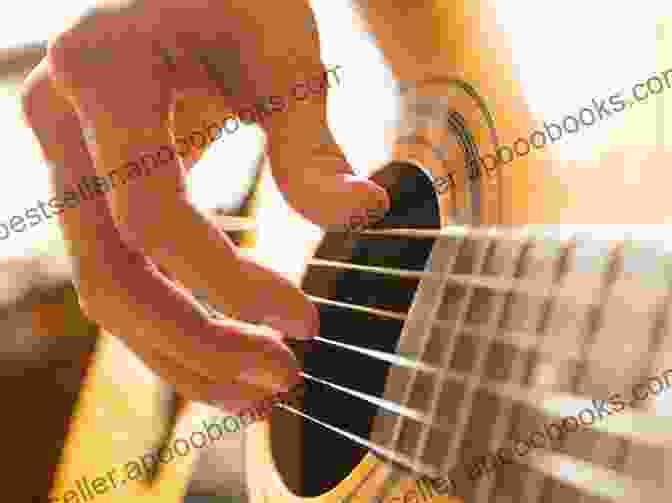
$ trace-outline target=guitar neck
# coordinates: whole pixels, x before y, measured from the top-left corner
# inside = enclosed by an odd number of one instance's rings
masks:
[[[391,369],[385,397],[424,414],[425,420],[378,415],[375,441],[406,456],[411,462],[450,476],[464,500],[484,503],[500,493],[515,495],[515,501],[549,502],[562,495],[606,497],[614,501],[640,500],[646,495],[662,501],[658,487],[665,487],[665,474],[655,461],[670,455],[669,422],[657,397],[670,386],[672,372],[672,342],[669,335],[671,254],[668,246],[635,232],[607,235],[602,228],[549,226],[524,229],[472,229],[448,226],[437,238],[401,337],[397,352],[437,369],[432,373],[395,368]]]

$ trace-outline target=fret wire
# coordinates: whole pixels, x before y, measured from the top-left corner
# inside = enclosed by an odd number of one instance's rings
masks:
[[[566,242],[559,251],[559,255],[550,258],[552,275],[549,296],[540,303],[539,309],[530,324],[535,332],[533,336],[534,340],[535,354],[553,356],[553,351],[542,351],[548,327],[544,322],[543,316],[548,314],[560,288],[562,279],[567,269],[567,261],[570,245]],[[506,399],[503,404],[493,427],[493,434],[488,448],[488,452],[497,452],[505,440],[505,436],[511,425],[513,404],[514,400]],[[541,490],[543,478],[531,473],[525,482],[521,492],[531,501],[536,501]],[[513,382],[522,383],[524,368],[524,351],[518,350],[512,368]],[[489,479],[479,487],[480,495],[480,500],[486,501],[494,484],[494,479]],[[531,254],[535,249],[534,243],[529,243],[526,252],[531,259]],[[578,355],[571,351],[565,357],[570,358]],[[542,402],[541,412],[547,414]],[[530,494],[537,494],[537,496],[530,496]]]
[[[664,296],[656,307],[654,318],[650,332],[649,344],[647,361],[644,366],[645,370],[640,374],[640,381],[644,381],[649,376],[656,374],[656,360],[663,358],[660,356],[665,354],[663,350],[664,338],[665,334],[668,329],[668,318],[670,314],[670,304],[672,304],[672,284],[668,282],[668,288],[667,295]],[[621,438],[623,454],[619,462],[619,471],[625,471],[632,454],[632,444]],[[646,411],[646,408],[635,405],[635,411]],[[664,365],[661,361],[660,364]]]
[[[617,278],[618,272],[616,267],[622,256],[622,245],[609,252],[609,257],[606,268],[602,275],[603,281],[597,296],[597,301],[595,306],[589,310],[587,315],[583,323],[583,335],[580,353],[581,355],[580,360],[582,364],[577,370],[572,387],[575,394],[581,395],[580,384],[584,381],[586,368],[592,353],[592,349],[596,341],[597,333],[600,329],[602,325],[602,315],[614,282]],[[594,316],[597,320],[593,321]]]
[[[566,412],[558,412],[555,406],[556,403],[577,401],[576,409],[578,410],[584,405],[574,394],[549,391],[542,389],[530,389],[522,385],[511,382],[503,382],[487,381],[480,383],[479,387],[483,390],[511,401],[519,402],[529,409],[533,410],[537,413],[544,414],[556,420],[566,416]],[[669,445],[672,449],[672,434],[662,433],[657,431],[645,432],[632,430],[631,423],[649,418],[648,414],[631,410],[627,415],[632,420],[622,424],[617,421],[605,422],[594,425],[594,429],[608,433],[612,436],[622,437],[634,442],[651,446]],[[466,383],[469,376],[468,372],[460,372],[447,369],[441,382],[449,381],[460,384]],[[454,430],[442,426],[440,421],[433,422],[441,432],[450,432]]]
[[[549,322],[552,311],[557,305],[558,293],[562,287],[563,283],[569,272],[571,256],[576,246],[576,241],[569,241],[563,247],[554,268],[553,275],[553,285],[545,308],[548,310],[543,314],[547,317],[543,320],[539,320],[540,324],[537,327],[537,338],[534,353],[538,358],[542,356],[553,356],[553,351],[545,348],[548,348],[550,342],[547,336],[549,332]],[[523,483],[521,494],[522,497],[531,501],[538,501],[544,488],[544,475],[538,471],[533,471]],[[578,349],[572,348],[570,352],[565,356],[568,358],[579,358],[579,353]],[[542,412],[547,415],[546,411]]]
[[[668,286],[668,293],[660,301],[655,309],[654,320],[650,332],[647,362],[644,366],[646,368],[640,376],[642,381],[656,373],[656,359],[661,355],[665,354],[662,350],[665,334],[668,329],[668,320],[671,311],[670,306],[672,303],[672,282]]]
[[[545,299],[542,303],[542,306],[545,306],[544,316],[538,315],[534,317],[541,328],[543,325],[543,332],[548,333],[549,324],[545,321],[550,318],[545,313],[551,313],[552,305],[568,295],[561,295],[560,292],[564,291],[561,286],[562,280],[568,274],[566,269],[559,274],[559,281],[553,281],[546,292]],[[581,357],[582,355],[581,361],[585,364],[589,363],[589,357],[593,346],[591,344],[589,331],[588,330],[582,342],[581,349],[584,351],[577,356]],[[584,304],[588,307],[596,310],[604,308],[604,299],[606,299],[605,291],[608,292],[608,288],[612,283],[605,281],[607,285],[602,287],[601,294],[605,294],[605,296],[599,295],[597,296],[603,299],[603,302],[592,302]],[[652,334],[649,338],[649,346],[652,350],[648,353],[652,357],[650,361],[651,363],[653,360],[655,351],[661,344],[661,340]],[[552,352],[545,351],[542,349],[549,341],[544,339],[540,329],[537,340],[538,344],[537,349],[539,349],[538,354],[552,354]],[[665,303],[671,301],[667,297],[660,308],[661,314],[655,316],[660,316],[661,319],[664,319]],[[592,316],[597,316],[596,323],[591,327],[599,329],[600,325],[599,313],[593,313]],[[471,330],[481,331],[481,326],[468,326],[463,328],[464,331]],[[360,306],[351,305],[346,308],[356,309],[362,307]],[[621,432],[622,436],[630,436],[630,432]],[[576,458],[569,458],[571,463],[576,464]],[[439,320],[435,324],[441,326],[442,322],[443,321]],[[516,336],[512,331],[511,337],[512,341]],[[592,335],[594,339],[596,330],[592,330]],[[565,250],[570,250],[568,246],[562,249]],[[509,291],[515,291],[515,290],[509,287]],[[661,328],[656,330],[662,331],[665,329]],[[575,384],[578,386],[578,379]],[[472,287],[475,285],[467,285]],[[538,311],[542,311],[541,307]],[[589,323],[588,319],[585,323]],[[648,366],[652,366],[650,362]],[[340,307],[345,307],[342,304]]]
[[[609,288],[616,279],[615,266],[618,256],[618,249],[602,251],[600,254],[608,256],[607,265],[601,276],[602,284],[597,295],[597,301],[589,308],[581,330],[584,336],[580,338],[578,350],[579,355],[578,360],[584,367],[578,367],[576,372],[573,376],[573,396],[580,396],[579,384],[581,380],[581,374],[590,362],[590,347],[595,343],[596,335],[600,328],[600,318],[609,293]],[[545,479],[544,474],[538,472],[527,480],[525,497],[540,499],[546,487],[544,483]],[[580,244],[574,238],[573,249],[577,261]],[[593,454],[599,451],[601,445],[605,445],[599,442],[593,450]],[[577,503],[585,502],[587,495],[582,495]],[[590,323],[595,319],[591,316],[598,316],[597,323]],[[621,442],[625,442],[624,437]]]
[[[508,382],[504,383],[488,382],[481,384],[482,389],[492,394],[506,398],[507,400],[519,402],[528,408],[548,416],[555,420],[565,417],[567,413],[558,411],[556,404],[561,402],[568,403],[576,402],[575,410],[579,410],[586,404],[571,393],[554,392],[541,389],[529,389],[523,386]],[[650,418],[650,414],[633,409],[622,413],[620,417],[625,417],[627,414],[628,419],[605,421],[591,426],[597,431],[603,431],[613,437],[620,437],[639,444],[644,444],[652,447],[668,446],[672,449],[672,434],[662,429],[663,433],[657,430],[633,429],[632,424],[641,422]],[[457,382],[462,382],[466,380],[468,374],[450,371],[447,378]],[[661,424],[668,419],[660,418]]]
[[[522,280],[514,283],[509,279],[498,277],[483,277],[472,274],[455,274],[443,275],[435,273],[429,273],[422,271],[408,271],[379,267],[355,265],[342,262],[319,259],[319,263],[311,260],[310,265],[326,266],[347,270],[354,270],[402,277],[422,279],[426,278],[445,279],[453,283],[468,287],[475,287],[488,288],[494,291],[505,294],[511,291],[544,298],[548,297],[549,291],[552,287],[552,283],[544,284],[534,280]],[[599,307],[599,302],[586,302],[578,301],[573,293],[562,292],[556,294],[557,298],[567,302],[571,302],[578,307]]]
[[[306,414],[288,405],[281,403],[275,403],[277,407],[281,408],[312,422],[348,439],[362,447],[366,448],[381,457],[386,458],[407,468],[416,473],[425,474],[431,477],[436,477],[439,475],[436,468],[420,463],[415,464],[411,459],[404,455],[393,450],[377,444],[365,439],[360,436],[337,427]]]
[[[326,299],[314,296],[307,296],[315,303],[357,311],[402,321],[406,321],[408,316],[396,312],[383,310],[375,308]],[[498,340],[514,345],[520,350],[526,350],[535,347],[536,337],[528,334],[530,332],[515,330],[501,330],[498,334]],[[484,327],[484,324],[470,324],[462,326],[462,333],[477,337]],[[449,330],[454,327],[454,321],[444,320],[435,320],[433,327],[445,328]],[[577,350],[571,349],[567,353],[568,358],[578,358],[580,355]],[[555,352],[539,350],[542,356],[553,356]],[[555,295],[551,292],[550,296]]]
[[[392,364],[396,363],[395,357],[403,358],[405,360],[399,365],[408,368],[421,370],[430,373],[438,373],[439,367],[432,366],[424,363],[420,360],[405,359],[402,355],[382,352],[382,359],[377,355],[363,353],[370,350],[366,348],[358,346],[352,346],[318,336],[315,340],[329,344],[338,345],[343,348],[365,354],[375,359],[381,359]],[[508,330],[497,333],[497,340],[503,342],[515,345],[517,350],[526,350],[534,347],[536,338],[523,331]],[[472,324],[463,326],[462,334],[468,334],[475,337],[481,337],[485,326],[481,325]],[[454,322],[450,322],[445,320],[437,320],[433,326],[444,327],[451,330],[454,326]],[[566,354],[567,358],[579,358],[581,354],[576,350],[568,350]],[[554,350],[547,350],[539,349],[539,354],[543,356],[553,356],[557,354]]]
[[[610,258],[603,276],[603,284],[599,293],[599,307],[589,312],[591,316],[598,318],[594,322],[590,318],[585,321],[585,330],[584,343],[581,348],[583,367],[579,367],[574,384],[574,392],[578,394],[582,390],[578,389],[586,380],[588,372],[588,364],[597,344],[597,338],[604,324],[604,313],[615,282],[619,274],[623,272],[625,247],[625,242],[623,242],[610,252]],[[607,464],[611,466],[615,464],[624,465],[629,454],[629,442],[623,438],[618,438],[619,451],[615,455],[610,452],[604,452],[610,447],[603,441],[598,440],[592,451],[593,456],[608,458]],[[579,503],[585,503],[587,496],[581,496]]]
[[[506,437],[507,432],[511,424],[511,411],[513,407],[513,401],[498,396],[499,400],[499,409],[492,425],[492,433],[488,443],[487,452],[496,452],[500,448]],[[521,278],[525,274],[525,270],[532,258],[531,253],[533,249],[533,245],[530,241],[520,246],[516,260],[517,264],[513,276],[515,278]],[[521,384],[524,376],[525,353],[516,348],[515,357],[511,365],[511,372],[510,382],[517,384]],[[475,500],[486,503],[495,481],[495,477],[491,477],[477,487],[476,491]],[[508,295],[502,307],[503,310],[502,315],[514,300],[512,296]],[[541,314],[543,302],[540,306],[536,316],[538,318]],[[492,347],[492,343],[488,349]]]
[[[549,416],[556,420],[565,417],[553,408],[553,403],[575,399],[574,395],[563,393],[555,393],[542,390],[530,390],[522,385],[511,382],[502,383],[492,382],[480,383],[480,387],[484,390],[513,402],[518,402],[535,411]],[[418,415],[417,411],[400,405],[394,402],[365,394],[301,372],[300,374],[307,379],[315,381],[342,392],[389,410],[397,409],[406,410],[410,414],[398,413],[398,415],[423,422],[430,423],[426,416]],[[599,431],[603,431],[615,436],[653,446],[672,445],[672,434],[667,438],[656,433],[648,434],[634,431],[630,428],[626,428],[613,421],[594,427]],[[443,380],[459,383],[466,383],[470,374],[463,372],[458,372],[451,370],[447,370]],[[629,413],[630,422],[638,422],[640,418],[646,418],[647,414],[634,411]],[[442,422],[438,421],[433,423],[439,431],[447,433],[454,430],[442,426]]]
[[[375,308],[326,299],[314,296],[307,296],[313,301],[320,304],[363,312],[383,317],[404,321],[408,320],[408,316],[396,312],[383,310]],[[498,334],[498,340],[514,345],[520,350],[526,350],[535,347],[536,336],[529,335],[529,332],[516,330],[501,330]],[[485,326],[482,324],[470,324],[462,326],[462,333],[478,337]],[[435,320],[433,327],[445,328],[449,330],[454,328],[454,321],[444,320]],[[578,350],[570,349],[567,353],[568,358],[579,358]],[[542,356],[553,356],[556,352],[539,350]],[[554,296],[551,292],[550,296]]]
[[[428,260],[425,266],[425,270],[430,270],[435,268],[434,262],[440,257],[439,260],[444,258],[436,249],[445,249],[448,253],[448,262],[454,262],[463,243],[462,241],[445,241],[441,240],[435,242]],[[408,320],[404,325],[403,330],[397,345],[397,351],[401,351],[403,343],[405,339],[404,334],[413,328],[414,322],[419,316],[424,319],[423,313],[420,312],[423,305],[423,293],[417,291],[408,314]],[[386,387],[386,395],[393,393],[398,393],[394,386],[403,386],[400,403],[409,403],[408,395],[410,392],[409,382],[395,382],[395,378],[400,376],[392,371],[389,375],[389,380]],[[391,427],[390,437],[387,441],[390,445],[395,446],[403,423],[399,418]],[[413,350],[414,354],[418,355],[420,360],[422,356],[421,351]],[[423,336],[418,339],[420,346],[423,346]],[[411,380],[415,379],[416,373],[411,373]],[[437,303],[436,298],[432,302]],[[387,427],[383,424],[383,430]]]
[[[656,367],[663,368],[666,366],[665,360],[669,358],[672,353],[669,349],[665,351],[665,341],[668,345],[672,344],[672,338],[668,337],[666,342],[664,337],[669,333],[670,327],[670,321],[669,316],[672,315],[672,283],[668,281],[668,292],[656,309],[656,318],[652,327],[649,349],[649,357],[646,365],[647,371],[641,375],[641,382],[658,372]],[[632,444],[626,444],[627,449],[622,464],[622,469],[624,470],[629,460],[632,453]],[[649,415],[651,410],[656,405],[652,404],[647,407],[640,407],[636,406],[634,410],[641,414]],[[659,446],[664,443],[656,438],[656,445]],[[646,425],[649,427],[642,431],[649,431],[650,425]],[[661,417],[661,422],[668,419]],[[669,428],[665,430],[661,428],[661,431],[669,431]],[[672,447],[672,440],[670,444]]]
[[[449,256],[447,264],[442,268],[438,266],[438,270],[443,270],[441,276],[445,277],[452,271],[462,250],[465,245],[465,240],[461,239],[453,249],[453,253]],[[446,280],[442,278],[439,283],[438,294],[434,299],[430,299],[432,304],[429,310],[429,319],[435,319],[447,284]],[[440,250],[442,246],[448,246],[454,243],[438,241],[434,244],[428,263],[427,268],[436,270],[437,266],[434,262],[438,259],[442,259]],[[419,352],[419,359],[423,359],[426,346],[431,335],[431,325],[423,324],[422,334],[419,334],[419,344],[421,349]],[[405,384],[402,396],[401,403],[408,403],[418,374],[413,373]],[[403,427],[403,421],[398,420],[393,427],[392,435],[390,439],[390,445],[397,446]],[[422,301],[421,288],[422,282],[416,291],[416,297],[409,313],[409,317],[414,316],[416,310],[419,310]],[[409,324],[406,322],[401,336],[400,341],[404,338],[406,333],[409,329]]]
[[[381,457],[386,458],[393,458],[397,459],[402,458],[400,462],[401,466],[410,466],[409,470],[422,472],[424,470],[428,469],[431,471],[436,472],[436,468],[423,464],[420,457],[416,460],[406,457],[402,454],[386,448],[379,446],[368,441],[348,432],[341,430],[338,433],[337,428],[330,425],[326,426],[326,423],[322,423],[317,420],[297,411],[293,411],[292,413],[297,413],[305,419],[318,423],[358,444],[373,451],[373,455],[378,455],[377,453],[382,452]],[[628,430],[618,431],[619,427],[610,428],[608,424],[605,424],[605,431],[609,431],[614,436],[618,436],[623,439],[631,442],[636,440],[641,441],[651,446],[661,446],[660,438],[654,438],[655,434],[648,435],[648,432],[635,432]],[[384,316],[404,321],[408,318],[400,313],[399,313],[360,306],[332,301],[327,300],[329,299],[320,299],[324,304],[329,303],[334,306],[357,310],[380,316]],[[586,330],[586,335],[583,340],[581,347],[582,352],[578,355],[582,361],[586,364],[590,361],[589,358],[594,343],[595,333],[600,328],[600,324],[598,323],[593,326],[593,331]],[[599,298],[603,300],[594,303],[580,304],[595,309],[604,309],[605,304],[609,293],[609,287],[613,286],[613,281],[609,282],[608,273],[605,273],[605,283],[600,291]],[[560,295],[562,281],[559,278],[558,282],[554,281],[546,292],[547,301],[550,297],[552,304],[566,297],[571,297],[567,295]],[[473,288],[483,282],[477,275],[470,279],[470,275],[451,275],[447,278],[448,281],[453,280],[457,282],[464,282],[468,288]],[[649,353],[650,358],[648,366],[651,367],[656,356],[660,356],[655,353],[656,349],[659,349],[662,344],[662,337],[657,337],[652,334],[649,338],[649,344],[652,349]],[[669,309],[669,303],[672,299],[672,292],[670,292],[660,307],[660,315],[661,319],[664,319],[666,310]],[[538,339],[538,354],[553,354],[549,351],[545,351],[542,349],[548,341],[543,339],[540,335]],[[476,326],[462,326],[460,332],[471,330],[481,332],[482,336],[483,328],[480,324]],[[546,410],[543,406],[543,402],[527,403],[527,400],[522,402],[530,405],[537,410]],[[579,459],[567,456],[568,462],[574,465],[588,464],[590,463],[581,463]],[[391,270],[394,272],[400,272],[404,275],[403,277],[411,277],[418,272],[398,270]],[[534,463],[529,465],[540,475],[542,481],[544,471],[539,469],[541,468]],[[517,290],[512,287],[507,285],[505,288],[502,288],[500,283],[499,288],[507,293]],[[596,463],[594,464],[590,464],[591,470],[606,471]],[[445,376],[438,376],[437,382],[442,383],[444,382],[451,372],[447,372]],[[408,366],[417,372],[417,368],[411,360],[406,360],[406,365]],[[536,499],[529,499],[529,492],[524,499],[526,501],[536,501],[540,495],[538,491],[532,491],[537,493]],[[435,325],[444,326],[452,322],[445,322],[442,320],[435,321]],[[361,234],[366,234],[381,235],[378,231],[366,231]],[[521,388],[508,396],[513,396],[517,393],[524,394],[525,390]],[[384,268],[376,268],[380,270],[371,272],[386,273],[390,272]],[[564,476],[565,472],[559,472],[559,471],[555,474],[548,474],[557,478],[566,479],[556,475],[559,473]],[[585,379],[585,375],[576,377],[578,377],[575,383],[578,388],[581,377]],[[485,385],[484,389],[497,389],[499,386],[491,386]],[[351,437],[355,437],[371,445],[364,445]],[[426,368],[433,372],[437,373],[437,368],[428,366]],[[567,269],[560,274],[560,278],[566,278]],[[206,303],[205,299],[198,299],[210,308],[209,311],[214,309]],[[283,405],[285,404],[275,404],[286,410],[291,408]],[[431,237],[428,233],[423,236],[404,236],[407,237]],[[428,421],[424,421],[424,424],[433,424],[433,418]],[[661,322],[662,326],[660,329],[655,329],[663,332],[665,323]],[[346,349],[356,350],[356,346],[348,347],[343,346]],[[419,462],[421,466],[419,471],[414,463]],[[336,341],[329,341],[323,338],[322,342],[332,343]],[[620,479],[624,478],[624,474],[618,474],[618,478]],[[540,489],[544,486],[538,483],[536,489]],[[538,285],[538,282],[529,282],[530,285]],[[511,340],[517,337],[512,331]],[[438,237],[444,237],[445,233],[441,233]],[[484,286],[488,287],[492,286],[490,282]],[[481,340],[478,344],[485,344],[486,342]],[[531,481],[532,477],[528,476],[527,482]],[[494,483],[494,478],[486,484]],[[333,261],[323,261],[326,262],[331,262],[335,264],[339,262]],[[344,389],[339,389],[339,391],[348,393]],[[332,385],[335,389],[340,387],[337,385]],[[386,454],[379,449],[390,452]],[[384,408],[384,405],[375,404]],[[413,409],[405,408],[406,410],[411,411]],[[470,231],[469,236],[474,236]],[[390,403],[386,400],[382,400],[383,402]],[[427,415],[422,418],[427,420]],[[416,446],[416,452],[420,447]],[[626,460],[627,458],[628,452],[626,451]],[[492,343],[492,339],[487,342]],[[404,414],[399,414],[400,418]],[[613,255],[612,260],[616,259]],[[368,355],[377,358],[377,356]],[[331,385],[331,383],[329,383],[325,385]],[[494,291],[496,288],[492,287]],[[471,282],[467,281],[471,279]],[[363,351],[357,351],[361,353]],[[529,483],[527,487],[529,488]]]
[[[550,350],[538,350],[535,345],[537,341],[536,335],[531,335],[529,331],[517,330],[499,330],[497,336],[497,341],[505,343],[514,346],[516,350],[521,351],[529,350],[534,348],[541,356],[555,356],[557,352]],[[473,337],[480,337],[483,329],[483,325],[470,324],[463,327],[463,334],[469,335]],[[578,358],[580,356],[577,350],[571,349],[565,354],[569,358]],[[437,323],[438,326],[442,326],[442,323]]]
[[[436,418],[446,372],[454,355],[462,324],[469,310],[474,291],[474,288],[467,286],[465,292],[460,300],[456,319],[451,333],[448,337],[447,343],[444,347],[440,359],[440,364],[439,377],[433,384],[430,399],[430,403],[429,407],[431,418]],[[482,274],[483,270],[487,264],[488,254],[492,248],[494,241],[487,240],[483,243],[475,242],[480,245],[476,251],[476,255],[472,263],[472,270],[476,270],[478,274]],[[420,459],[423,455],[429,437],[430,429],[423,427],[420,432],[416,445],[414,453],[414,459]],[[445,293],[445,286],[438,297],[438,306],[434,313],[438,312],[443,304]],[[431,334],[431,327],[433,321],[430,325],[429,333]]]
[[[585,383],[588,372],[588,366],[596,345],[598,335],[604,324],[604,312],[615,282],[623,267],[624,242],[615,249],[611,251],[607,267],[603,274],[603,283],[599,293],[599,306],[589,310],[590,317],[584,321],[585,333],[581,350],[582,355],[581,360],[583,366],[578,367],[573,391],[577,394],[581,393],[580,386]],[[609,446],[604,439],[599,439],[593,447],[591,454],[595,457],[601,456]],[[622,454],[628,455],[625,440],[621,438],[619,444]],[[588,495],[583,494],[578,503],[587,503]],[[609,460],[608,464],[612,464],[614,457],[610,452],[607,456]]]
[[[503,310],[510,295],[500,296],[495,299],[495,307],[491,311],[488,326],[485,332],[487,336],[485,340],[480,339],[476,351],[476,356],[471,373],[467,376],[467,380],[464,401],[466,405],[460,407],[457,413],[457,427],[452,439],[447,458],[444,462],[444,466],[456,465],[458,446],[462,443],[477,391],[482,382],[482,376],[486,359],[496,337],[497,329],[501,324],[501,318],[503,314]],[[503,271],[499,271],[499,275],[513,275],[519,267],[522,256],[523,247],[518,247],[516,258],[510,265],[511,269],[507,270],[509,264],[505,264]],[[512,277],[513,282],[519,281],[516,277]]]
[[[501,396],[505,396],[508,398],[523,402],[529,402],[527,405],[539,410],[544,410],[543,403],[545,399],[554,399],[551,397],[545,396],[543,391],[536,393],[530,393],[525,389],[520,386],[510,384],[496,384],[484,385],[483,388]],[[612,433],[629,439],[634,434],[629,428],[620,432],[618,428],[607,428]],[[644,442],[659,446],[660,444],[660,439],[650,439],[645,436],[641,438],[637,437],[639,442]],[[551,412],[555,417],[559,417],[559,415]],[[466,378],[465,374],[459,377]],[[550,411],[544,411],[548,414]],[[454,376],[446,376],[449,377],[456,377]]]
[[[622,503],[630,503],[634,501],[647,501],[658,503],[669,499],[669,490],[661,489],[647,481],[642,484],[642,479],[635,479],[629,476],[604,467],[600,465],[555,452],[542,451],[533,453],[518,462],[527,467],[532,471],[541,474],[542,478],[551,477],[575,488],[581,492],[582,499],[588,496],[596,496],[607,497],[609,502]],[[575,466],[575,470],[569,470],[567,466]],[[612,491],[614,484],[619,484]],[[536,500],[520,500],[524,501],[538,501]]]

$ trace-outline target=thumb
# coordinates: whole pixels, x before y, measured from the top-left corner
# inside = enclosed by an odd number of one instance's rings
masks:
[[[376,215],[383,216],[390,208],[390,199],[385,189],[363,176],[356,175],[336,142],[328,125],[325,95],[317,95],[302,103],[289,108],[268,131],[267,151],[273,176],[280,190],[287,201],[296,211],[315,224],[325,228],[334,227],[352,227],[352,222],[368,222],[367,216]]]
[[[349,228],[372,223],[372,216],[382,217],[390,208],[390,199],[385,189],[365,177],[343,172],[323,172],[307,175],[299,183],[287,192],[290,201],[297,211],[310,221],[326,229],[338,229]]]
[[[270,153],[272,171],[277,184],[289,204],[300,214],[315,224],[327,229],[332,228],[351,228],[356,223],[370,224],[373,220],[381,218],[390,208],[390,197],[385,189],[364,176],[355,174],[351,166],[340,152],[339,148],[334,144],[330,151],[293,151],[291,156],[273,159],[272,150]]]

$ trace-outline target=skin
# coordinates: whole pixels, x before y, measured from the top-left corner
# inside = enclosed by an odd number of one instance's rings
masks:
[[[168,144],[176,148],[174,138],[202,128],[203,121],[217,121],[233,110],[268,96],[287,96],[295,83],[327,71],[321,61],[318,35],[311,9],[303,0],[269,3],[265,1],[151,0],[97,4],[50,41],[46,59],[28,76],[23,93],[24,114],[51,167],[51,186],[57,196],[84,176],[101,175]],[[196,151],[191,157],[164,162],[159,175],[145,176],[107,192],[104,196],[63,212],[58,216],[74,267],[80,302],[86,313],[108,331],[120,337],[162,377],[190,399],[213,401],[233,414],[301,382],[297,360],[282,339],[288,337],[307,339],[319,334],[318,311],[298,287],[280,275],[240,254],[230,240],[193,206],[182,189],[187,172],[199,158]],[[276,182],[292,207],[320,226],[346,225],[355,214],[389,209],[389,198],[382,188],[354,174],[338,145],[327,140],[326,93],[300,102],[288,98],[288,109],[262,118],[258,123],[267,135],[267,150]],[[205,292],[210,303],[232,319],[211,319],[192,298],[191,291]]]

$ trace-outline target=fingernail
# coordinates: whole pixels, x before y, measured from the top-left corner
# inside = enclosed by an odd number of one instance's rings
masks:
[[[306,327],[306,323],[300,320],[289,320],[273,316],[269,316],[262,319],[261,323],[282,332],[287,337],[299,339],[308,339],[312,338],[310,327]]]
[[[281,393],[289,391],[293,385],[289,383],[285,384],[281,383],[274,379],[261,375],[252,369],[239,373],[238,380],[244,383],[269,389],[275,393]]]

